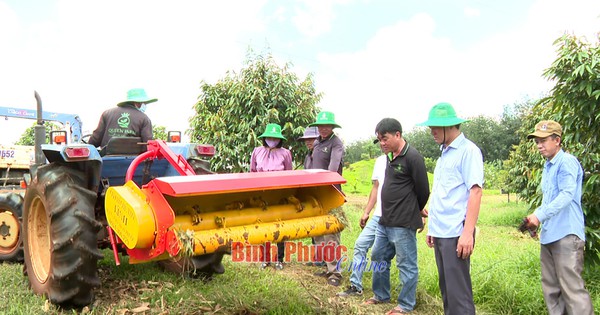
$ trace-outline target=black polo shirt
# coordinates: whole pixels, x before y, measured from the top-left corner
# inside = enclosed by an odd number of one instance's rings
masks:
[[[403,227],[416,230],[423,227],[420,211],[425,207],[430,194],[429,184],[424,159],[420,153],[406,142],[400,153],[397,157],[392,159],[394,153],[389,153],[386,169],[384,182],[381,193],[382,213],[379,224],[389,227]]]

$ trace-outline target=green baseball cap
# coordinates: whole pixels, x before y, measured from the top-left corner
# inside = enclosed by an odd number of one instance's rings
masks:
[[[443,127],[454,126],[462,123],[468,121],[468,120],[457,117],[456,113],[454,109],[451,104],[447,103],[438,103],[432,107],[429,113],[429,117],[427,121],[417,124],[419,126],[439,127]]]
[[[326,111],[321,111],[317,116],[316,122],[313,123],[309,125],[310,127],[314,126],[323,125],[333,125],[335,129],[336,128],[340,128],[342,127],[335,123],[335,117],[334,113]]]
[[[140,88],[135,88],[127,91],[127,97],[126,101],[123,101],[117,104],[117,106],[121,106],[134,102],[145,103],[147,104],[152,103],[157,101],[156,97],[152,99],[148,97],[144,89]]]
[[[257,138],[276,138],[286,140],[286,139],[282,134],[281,130],[281,126],[277,124],[268,124],[265,129],[264,133]]]

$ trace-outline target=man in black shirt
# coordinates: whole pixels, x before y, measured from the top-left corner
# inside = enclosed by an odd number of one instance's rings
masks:
[[[98,147],[104,147],[112,137],[140,137],[142,142],[144,143],[153,138],[152,124],[149,118],[144,112],[147,104],[158,101],[156,99],[152,99],[147,96],[144,89],[137,88],[127,91],[127,100],[117,104],[117,107],[104,111],[97,127],[88,141],[88,143]]]
[[[382,148],[388,157],[385,178],[381,193],[382,213],[376,233],[376,237],[372,252],[372,263],[379,266],[378,270],[374,271],[372,287],[375,296],[364,303],[369,304],[374,304],[390,301],[390,266],[392,258],[396,255],[396,264],[399,270],[400,279],[403,285],[398,297],[395,312],[409,312],[414,309],[416,302],[416,292],[418,277],[417,252],[416,231],[423,228],[422,214],[426,213],[425,206],[429,197],[430,191],[426,168],[422,155],[403,138],[401,124],[394,118],[385,118],[377,124],[375,131]]]

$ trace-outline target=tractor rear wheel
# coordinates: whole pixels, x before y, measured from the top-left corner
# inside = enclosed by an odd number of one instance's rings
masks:
[[[23,200],[22,196],[19,194],[10,192],[0,194],[0,261],[21,262],[23,261],[23,248],[21,234],[21,223]]]
[[[97,248],[97,233],[101,226],[94,218],[94,207],[97,197],[96,192],[87,189],[83,172],[55,163],[39,167],[37,174],[25,193],[23,220],[23,239],[25,259],[25,271],[32,289],[37,294],[44,295],[54,304],[73,306],[85,306],[93,302],[93,288],[101,285],[97,273],[97,260],[102,258],[102,254]]]

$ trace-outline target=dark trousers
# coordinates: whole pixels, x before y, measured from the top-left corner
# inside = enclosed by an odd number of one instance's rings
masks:
[[[455,238],[434,238],[434,248],[439,277],[439,285],[443,300],[444,312],[447,315],[475,315],[475,310],[470,273],[470,258],[464,259],[457,257],[457,247],[458,237]]]
[[[277,247],[277,261],[282,262],[284,262],[285,252],[285,242],[279,242],[281,243],[276,243]],[[265,251],[263,257],[263,262],[272,262],[271,258],[271,254],[270,247],[272,243],[271,242],[267,242],[266,244],[265,242]]]

